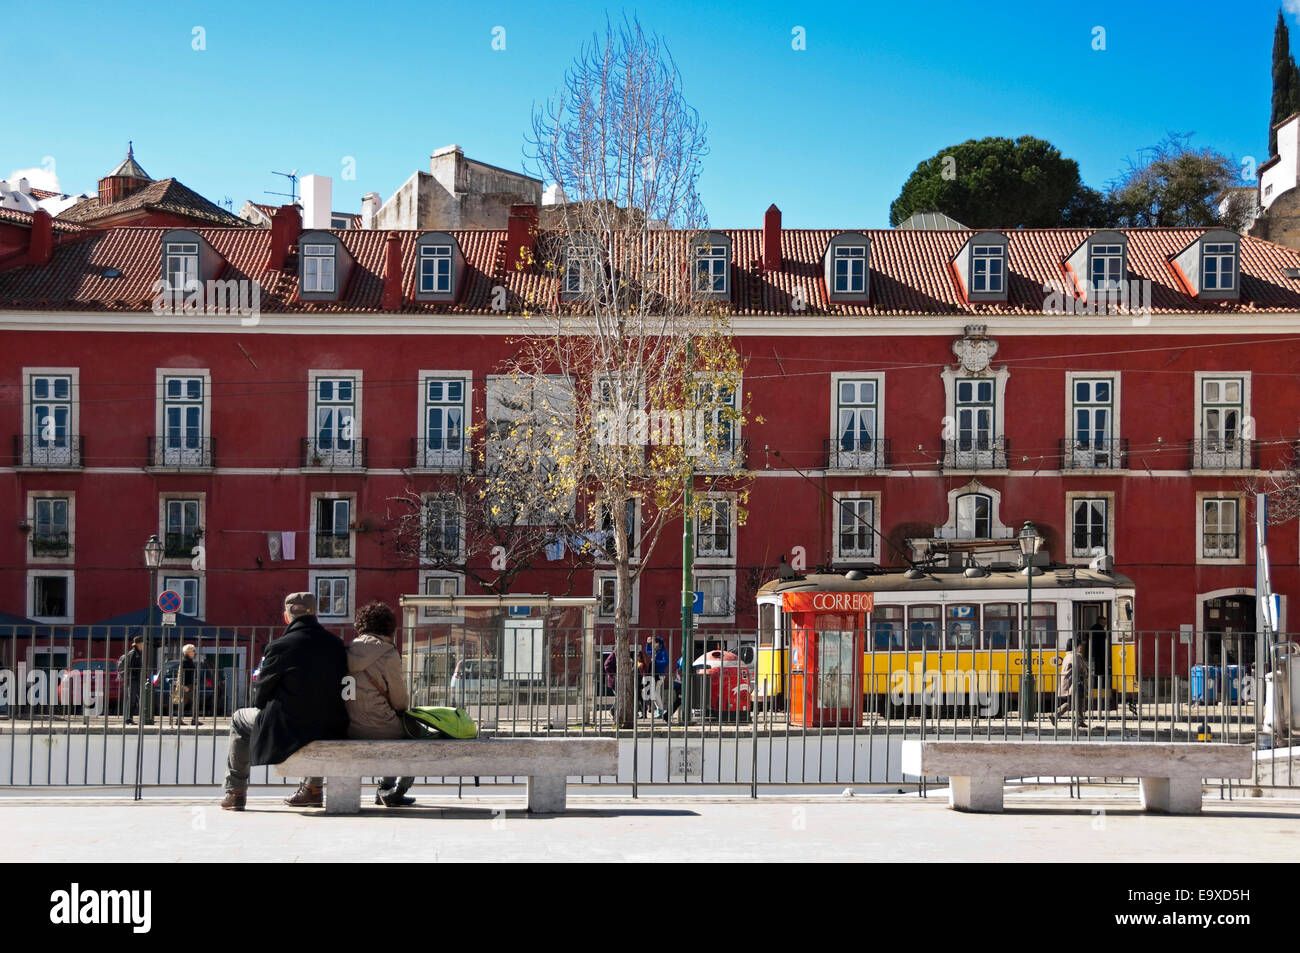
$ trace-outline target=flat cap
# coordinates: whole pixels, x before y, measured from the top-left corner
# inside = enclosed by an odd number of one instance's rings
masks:
[[[285,611],[295,617],[316,614],[317,608],[316,596],[312,593],[303,591],[292,593],[286,596],[284,604]]]

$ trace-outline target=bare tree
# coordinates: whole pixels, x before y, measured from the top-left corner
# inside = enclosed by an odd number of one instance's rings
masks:
[[[1284,524],[1300,517],[1300,440],[1296,440],[1290,448],[1290,455],[1284,471],[1264,478],[1249,481],[1245,487],[1253,494],[1264,493],[1267,497],[1267,520],[1270,525]]]
[[[696,184],[705,150],[704,126],[680,94],[680,75],[658,40],[627,20],[582,48],[557,96],[534,114],[530,141],[531,161],[542,178],[561,188],[563,203],[545,207],[535,258],[510,265],[541,269],[560,286],[554,298],[526,302],[518,350],[489,385],[487,419],[488,511],[516,522],[560,527],[573,549],[610,567],[615,579],[616,720],[627,727],[636,715],[630,632],[632,589],[667,525],[684,515],[687,480],[701,472],[704,486],[724,486],[736,492],[727,505],[743,506],[748,488],[737,430],[744,421],[740,358],[733,346],[725,310],[716,299],[717,257],[698,253],[711,248]]]

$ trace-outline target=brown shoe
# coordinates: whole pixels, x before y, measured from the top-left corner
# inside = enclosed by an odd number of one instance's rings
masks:
[[[312,787],[302,784],[293,796],[284,799],[284,803],[290,806],[319,808],[324,806],[323,787]]]
[[[242,811],[245,809],[246,801],[246,792],[228,791],[221,803],[222,810]]]

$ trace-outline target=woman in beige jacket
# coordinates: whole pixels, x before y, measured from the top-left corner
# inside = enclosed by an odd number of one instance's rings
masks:
[[[397,619],[387,603],[375,601],[364,606],[356,614],[355,625],[358,635],[347,647],[349,673],[355,681],[353,697],[346,701],[349,723],[348,736],[352,738],[381,739],[406,737],[399,714],[409,706],[409,695],[399,653],[393,641]],[[386,777],[381,780],[375,803],[393,807],[409,805],[415,800],[404,795],[414,782],[414,777]]]

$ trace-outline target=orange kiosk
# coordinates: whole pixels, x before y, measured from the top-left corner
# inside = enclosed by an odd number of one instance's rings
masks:
[[[790,682],[790,723],[795,726],[811,727],[860,725],[862,718],[864,638],[868,614],[874,607],[874,593],[799,592],[782,593],[782,610],[791,615]]]

